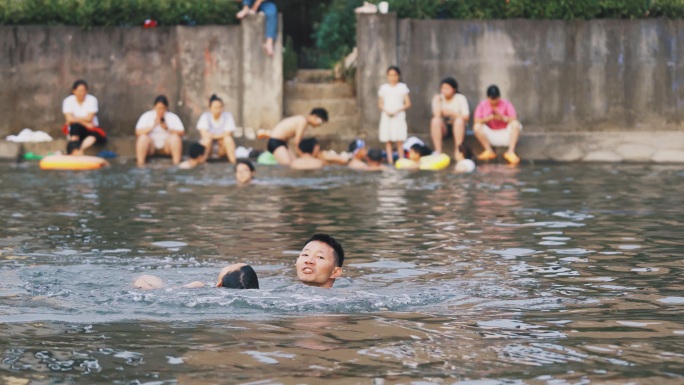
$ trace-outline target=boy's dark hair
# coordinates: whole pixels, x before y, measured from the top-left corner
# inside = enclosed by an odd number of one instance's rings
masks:
[[[76,150],[80,148],[80,143],[77,141],[71,141],[67,143],[66,151],[67,155],[68,155],[72,154],[74,150]]]
[[[393,70],[401,77],[401,71],[398,66],[393,66],[395,65],[388,67],[387,71],[385,72],[389,73],[392,69]]]
[[[313,154],[315,148],[319,143],[316,138],[311,137],[313,138],[310,138],[302,139],[299,144],[299,148],[302,153],[309,154]]]
[[[223,104],[223,100],[215,94],[212,94],[209,100],[209,104],[211,107],[211,105],[214,101],[218,101],[222,104]]]
[[[320,118],[325,122],[329,121],[328,120],[328,111],[323,108],[317,107],[319,108],[314,108],[310,113],[310,115],[314,115]]]
[[[158,95],[154,100],[153,106],[159,103],[161,103],[165,105],[168,109],[169,104],[168,99],[163,95]]]
[[[236,160],[235,169],[236,171],[239,164],[244,164],[249,168],[251,172],[255,172],[255,167],[251,161],[247,159],[243,158],[240,158]]]
[[[231,289],[259,289],[258,276],[251,266],[245,265],[239,269],[228,273],[223,276],[221,283],[221,287]]]
[[[433,151],[428,147],[427,146],[417,143],[413,145],[412,145],[410,149],[419,153],[421,157],[424,156],[430,155]]]
[[[305,245],[313,241],[321,242],[326,244],[332,248],[335,259],[336,264],[339,268],[343,266],[344,258],[344,251],[341,245],[331,236],[327,234],[320,233],[316,233],[307,240],[304,244]]]
[[[350,144],[348,148],[348,149],[350,153],[354,153],[357,149],[361,149],[361,148],[365,147],[365,141],[363,141],[363,140],[358,138],[353,141]]]
[[[494,99],[496,99],[500,97],[501,95],[498,86],[494,85],[490,85],[487,89],[486,93],[487,97]]]
[[[82,79],[79,79],[74,82],[72,86],[72,91],[77,89],[79,86],[84,85],[87,90],[89,89],[88,85],[86,81]]]
[[[196,159],[200,157],[205,154],[206,148],[202,144],[198,143],[192,143],[189,149],[189,155],[191,159]]]
[[[381,162],[383,158],[383,155],[382,150],[375,148],[370,148],[367,153],[367,157],[371,160],[375,162]]]
[[[453,88],[455,92],[458,92],[458,84],[455,78],[451,77],[446,77],[448,78],[445,78],[441,81],[440,86],[443,84],[447,84]]]

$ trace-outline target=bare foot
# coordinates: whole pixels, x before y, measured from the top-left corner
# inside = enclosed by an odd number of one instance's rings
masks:
[[[246,7],[241,10],[241,11],[236,14],[236,16],[238,19],[242,19],[247,16],[250,12],[250,9],[247,7]]]
[[[268,56],[273,56],[274,52],[273,45],[273,39],[270,38],[266,40],[266,41],[264,44],[264,48]]]

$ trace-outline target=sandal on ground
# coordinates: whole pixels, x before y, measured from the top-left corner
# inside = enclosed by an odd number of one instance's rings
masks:
[[[520,159],[515,153],[509,152],[507,152],[503,154],[503,158],[510,164],[512,165],[516,165],[520,163]]]
[[[497,156],[495,152],[487,150],[485,150],[485,151],[478,155],[477,158],[479,160],[491,160],[496,159]]]

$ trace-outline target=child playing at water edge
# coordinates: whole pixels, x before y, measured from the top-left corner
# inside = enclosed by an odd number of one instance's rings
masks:
[[[412,106],[409,96],[409,90],[406,84],[399,82],[401,73],[399,68],[395,66],[390,66],[387,71],[387,77],[388,83],[382,85],[378,92],[378,106],[381,112],[381,116],[379,130],[379,138],[381,142],[386,143],[387,158],[389,163],[393,165],[393,155],[392,142],[396,143],[398,155],[400,159],[404,158],[404,154],[402,149],[403,143],[407,138],[407,127],[405,111]]]

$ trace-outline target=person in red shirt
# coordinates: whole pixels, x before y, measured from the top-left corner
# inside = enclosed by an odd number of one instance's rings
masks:
[[[473,127],[474,131],[476,137],[485,150],[476,158],[480,160],[490,160],[496,158],[496,154],[491,146],[508,146],[508,149],[503,156],[506,161],[514,165],[520,163],[520,158],[516,155],[515,150],[522,126],[518,120],[515,109],[509,101],[501,98],[500,89],[495,85],[490,85],[487,90],[487,99],[480,102],[475,111],[475,123]]]

